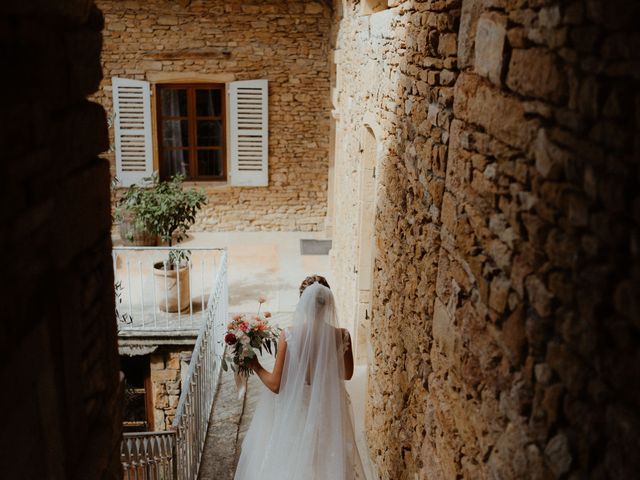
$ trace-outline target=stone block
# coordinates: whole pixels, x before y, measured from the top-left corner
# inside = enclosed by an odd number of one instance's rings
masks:
[[[518,48],[512,51],[506,81],[507,86],[514,91],[526,96],[550,100],[556,103],[562,102],[567,94],[567,82],[566,77],[559,68],[554,54],[543,48],[524,49]]]
[[[106,25],[106,29],[109,31],[118,32],[122,32],[126,31],[127,26],[123,23],[117,22],[108,22]]]
[[[151,375],[151,380],[154,382],[161,382],[179,380],[179,370],[167,369],[162,370],[152,370]]]
[[[166,361],[166,368],[169,369],[179,370],[180,368],[180,352],[168,352],[168,357]]]
[[[477,22],[475,39],[474,70],[479,74],[487,78],[496,85],[500,85],[502,80],[507,18],[490,12],[481,16]]]
[[[166,386],[167,392],[168,394],[173,395],[179,395],[181,392],[181,380],[169,380],[171,381],[167,381],[163,384]]]
[[[569,471],[572,461],[568,439],[563,433],[559,433],[549,440],[544,450],[545,457],[553,472],[556,477],[560,477]]]
[[[536,364],[534,369],[536,381],[543,385],[549,385],[553,377],[553,373],[551,369],[548,364],[544,363]]]
[[[438,43],[438,54],[443,57],[452,56],[456,54],[457,48],[457,37],[455,33],[447,33],[440,35]]]
[[[500,314],[504,312],[506,305],[511,283],[507,277],[499,275],[492,279],[490,286],[489,301],[489,306]]]
[[[533,308],[537,314],[543,317],[547,316],[551,314],[551,304],[553,297],[544,284],[537,276],[531,275],[525,281],[525,283],[527,294]]]
[[[472,66],[475,53],[474,49],[476,34],[476,28],[479,16],[482,11],[483,4],[483,0],[464,0],[462,4],[460,20],[460,25],[458,35],[458,63],[461,68]]]
[[[449,361],[453,361],[457,350],[457,335],[452,317],[449,314],[445,305],[437,298],[435,302],[433,322],[433,339],[435,343],[445,355],[449,358]]]
[[[535,165],[536,169],[543,177],[553,179],[559,177],[565,169],[566,164],[570,161],[570,156],[568,152],[560,147],[550,140],[548,133],[545,129],[539,129],[537,137],[534,145]]]
[[[450,193],[446,192],[443,197],[442,207],[441,212],[441,221],[444,226],[448,228],[450,232],[454,232],[456,229],[457,218],[456,207],[456,203],[454,197]]]
[[[178,25],[179,21],[177,16],[172,16],[162,15],[157,18],[157,23],[158,25],[169,26],[173,26]]]
[[[157,384],[154,389],[155,391],[153,404],[155,409],[163,409],[168,407],[168,397],[166,389],[163,384]]]
[[[540,9],[538,16],[539,25],[544,28],[555,28],[561,23],[562,17],[559,5],[553,5]]]
[[[516,98],[506,95],[488,84],[479,77],[471,74],[461,74],[455,84],[454,99],[454,114],[459,118],[481,126],[489,133],[508,144],[522,149],[526,151],[538,134],[538,121],[526,119],[522,103]]]
[[[143,60],[141,63],[141,68],[146,71],[159,71],[163,69],[163,63],[160,61],[147,60]]]
[[[324,9],[322,5],[322,4],[316,2],[306,3],[304,13],[307,15],[317,15],[323,13]]]
[[[165,417],[165,415],[164,410],[160,409],[154,409],[153,413],[154,421],[154,425],[155,429],[160,430],[166,430]]]
[[[562,384],[554,384],[545,389],[541,405],[546,418],[547,422],[552,425],[557,421],[561,404],[561,400],[563,392],[563,388]]]
[[[509,316],[502,326],[502,340],[507,350],[508,357],[512,365],[521,365],[526,353],[526,331],[523,305],[520,303]]]
[[[164,355],[165,354],[156,353],[152,353],[150,356],[150,369],[153,370],[162,370],[165,368]]]

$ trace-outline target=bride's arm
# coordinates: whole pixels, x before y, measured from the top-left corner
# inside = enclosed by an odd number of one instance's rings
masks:
[[[286,344],[284,332],[281,332],[278,342],[278,350],[273,371],[269,372],[262,366],[256,358],[252,361],[250,365],[263,383],[272,391],[277,394],[279,392],[285,358],[287,344]]]
[[[353,354],[350,335],[347,329],[341,329],[341,333],[346,340],[346,346],[344,356],[344,372],[345,380],[349,380],[352,378],[354,370],[354,363]]]

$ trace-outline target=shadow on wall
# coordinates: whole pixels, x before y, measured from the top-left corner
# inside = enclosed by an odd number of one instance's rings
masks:
[[[535,8],[506,4],[488,10],[478,0],[444,5],[424,3],[400,7],[396,23],[407,31],[404,38],[388,35],[379,46],[390,54],[386,64],[398,65],[394,115],[387,114],[389,156],[382,166],[380,209],[375,222],[379,253],[374,281],[372,339],[376,364],[370,375],[369,446],[380,473],[394,479],[424,474],[438,478],[479,478],[489,474],[511,478],[556,477],[631,478],[640,468],[640,461],[632,449],[640,437],[639,287],[638,232],[638,104],[634,96],[640,86],[632,72],[639,67],[637,53],[629,47],[635,38],[633,19],[639,8],[622,2],[554,3]],[[343,71],[345,84],[354,72]]]
[[[102,15],[91,1],[30,2],[6,1],[0,7],[0,50],[11,68],[11,75],[3,75],[0,145],[8,161],[3,163],[0,195],[5,221],[3,277],[10,280],[3,284],[3,334],[0,340],[2,377],[14,392],[3,400],[3,411],[7,412],[0,437],[2,478],[63,479],[121,478],[119,451],[123,393],[118,364],[110,234],[109,165],[97,156],[108,148],[106,117],[101,107],[85,99],[97,89],[101,76],[100,60]]]

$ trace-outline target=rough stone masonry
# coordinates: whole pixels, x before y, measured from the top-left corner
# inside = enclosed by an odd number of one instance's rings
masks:
[[[198,0],[179,2],[172,0],[98,0],[97,4],[105,14],[104,46],[102,56],[104,79],[95,98],[111,114],[111,76],[145,80],[153,79],[163,74],[227,74],[236,80],[269,79],[269,187],[234,187],[218,182],[200,182],[195,186],[205,188],[209,202],[199,213],[192,231],[281,230],[298,231],[323,230],[327,204],[329,133],[329,48],[330,10],[325,4],[307,0],[286,1]]]
[[[334,257],[342,318],[354,318],[357,280],[358,225],[362,130],[366,126],[375,131],[380,150],[377,169],[376,214],[376,256],[369,367],[368,444],[381,478],[397,479],[634,478],[640,470],[640,458],[634,450],[640,437],[640,263],[639,259],[640,37],[637,27],[638,3],[619,1],[488,0],[388,1],[389,9],[369,16],[361,16],[360,1],[336,2],[334,34],[336,137],[342,139],[336,151]]]

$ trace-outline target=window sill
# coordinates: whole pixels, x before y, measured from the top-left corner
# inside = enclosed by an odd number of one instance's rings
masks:
[[[183,181],[183,187],[190,188],[212,188],[216,189],[218,188],[233,187],[228,181],[204,180],[200,181]],[[129,186],[115,186],[116,190],[121,191],[125,191],[129,189]]]
[[[184,181],[183,186],[191,188],[197,188],[201,187],[208,188],[218,188],[231,187],[230,183],[226,180],[202,180],[196,181],[190,180],[192,181]]]

